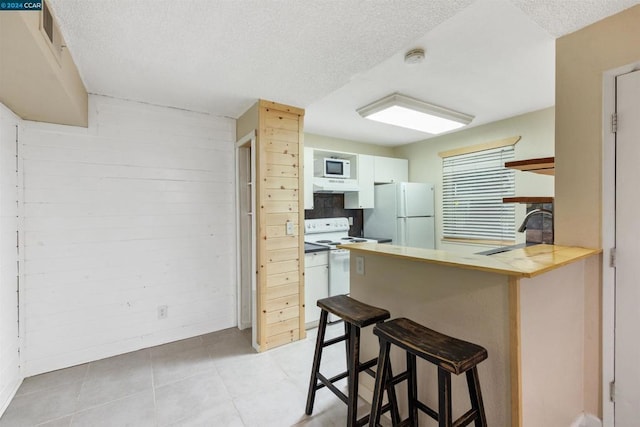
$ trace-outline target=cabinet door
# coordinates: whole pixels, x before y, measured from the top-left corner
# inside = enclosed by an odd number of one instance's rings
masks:
[[[408,159],[403,159],[375,156],[374,159],[374,179],[375,183],[387,183],[404,182],[408,181]]]
[[[309,210],[314,208],[313,193],[313,177],[314,171],[313,169],[314,165],[313,152],[314,152],[313,148],[305,147],[304,150],[304,169],[303,173],[304,181],[304,209]]]
[[[357,177],[360,190],[357,192],[351,192],[345,193],[344,200],[344,207],[347,209],[351,209],[374,208],[374,156],[368,155],[358,155],[357,162]]]
[[[312,267],[305,268],[305,325],[308,327],[313,327],[317,325],[320,315],[320,309],[317,305],[317,300],[328,297],[328,265],[325,263],[317,262],[316,258],[323,257],[326,261],[326,252],[321,253],[313,253],[305,255],[305,265],[312,265]]]

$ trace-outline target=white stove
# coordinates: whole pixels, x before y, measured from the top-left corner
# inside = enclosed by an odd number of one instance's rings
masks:
[[[350,251],[345,249],[339,249],[336,245],[341,245],[368,242],[376,242],[376,240],[348,236],[348,232],[350,227],[348,218],[341,217],[338,218],[309,219],[305,220],[305,242],[324,246],[329,248],[329,296],[344,294],[348,294],[350,290]]]
[[[354,243],[373,242],[377,241],[358,237],[352,237],[347,234],[350,228],[348,218],[342,217],[336,218],[310,219],[305,220],[305,242],[328,247],[335,250],[337,245]]]

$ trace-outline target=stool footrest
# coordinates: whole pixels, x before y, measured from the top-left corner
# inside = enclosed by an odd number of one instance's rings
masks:
[[[463,427],[468,425],[476,419],[477,414],[477,410],[475,409],[471,409],[468,411],[457,420],[453,423],[453,427]]]
[[[394,386],[408,379],[409,377],[409,371],[406,371],[402,373],[395,376],[389,380],[392,386],[393,385]]]
[[[369,413],[358,420],[357,421],[356,425],[359,426],[367,425],[369,423],[370,415]],[[388,404],[383,405],[380,413],[384,413],[391,410],[392,406],[390,403],[386,403]]]
[[[416,407],[428,415],[435,420],[438,421],[439,419],[438,413],[431,408],[427,406],[427,405],[420,401],[415,401],[414,403]]]
[[[344,341],[348,338],[347,335],[343,335],[326,341],[322,343],[322,347],[326,347],[340,342]]]
[[[366,371],[371,374],[371,375],[375,377],[375,372],[370,369],[372,367],[377,365],[377,361],[378,361],[377,357],[363,363],[360,363],[359,368],[359,372]],[[373,372],[373,374],[370,373],[369,371]]]
[[[316,373],[317,377],[321,384],[316,384],[315,389],[317,390],[323,387],[327,387],[338,397],[345,403],[348,403],[348,397],[340,390],[334,385],[332,380],[336,378],[338,380],[347,377],[343,373],[336,376],[331,379],[327,379],[325,376],[320,373]]]

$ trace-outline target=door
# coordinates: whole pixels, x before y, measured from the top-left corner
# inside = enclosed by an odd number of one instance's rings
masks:
[[[434,216],[433,185],[421,183],[400,183],[398,195],[399,199],[398,204],[399,209],[398,216],[403,217]]]
[[[640,169],[637,164],[640,159],[640,71],[617,77],[616,85],[618,128],[616,135],[616,241],[615,298],[616,304],[615,329],[615,425],[622,427],[638,425],[638,414],[640,402],[640,308],[640,283],[637,278],[640,277],[640,232],[638,185],[640,181]]]
[[[398,242],[394,244],[404,246],[431,249],[435,249],[435,240],[434,217],[411,217],[409,218],[398,218]]]

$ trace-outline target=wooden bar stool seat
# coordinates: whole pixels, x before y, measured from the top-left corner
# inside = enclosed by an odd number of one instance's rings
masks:
[[[399,318],[375,326],[373,331],[380,339],[380,353],[378,359],[378,374],[375,385],[370,422],[370,426],[377,426],[382,412],[380,411],[384,390],[390,390],[399,382],[407,380],[408,390],[409,417],[397,425],[418,426],[418,408],[437,421],[440,427],[465,426],[474,421],[476,427],[487,427],[477,368],[477,364],[488,358],[486,349],[478,345],[442,334],[405,318]],[[438,408],[437,412],[417,399],[416,356],[438,366]],[[454,422],[452,418],[451,383],[451,374],[459,375],[465,372],[472,408]],[[406,352],[407,370],[395,377],[387,369],[390,365],[389,356],[391,343]]]
[[[390,317],[390,313],[386,310],[365,304],[346,295],[339,295],[318,300],[317,305],[321,308],[321,312],[307,400],[305,411],[307,415],[312,415],[316,391],[325,387],[330,390],[348,406],[348,412],[347,427],[366,425],[369,420],[369,414],[357,420],[358,382],[359,373],[365,371],[373,377],[377,376],[371,368],[377,365],[379,359],[375,358],[363,363],[360,362],[360,332],[362,328],[375,324],[379,324]],[[345,371],[330,378],[325,377],[320,371],[322,352],[325,347],[339,343],[344,341],[346,342],[347,367]],[[325,341],[328,313],[332,313],[344,321],[344,335]],[[397,421],[399,420],[394,390],[388,390],[389,403],[380,407],[381,413],[392,409],[392,418]],[[346,377],[348,382],[348,393],[345,394],[333,384]]]

